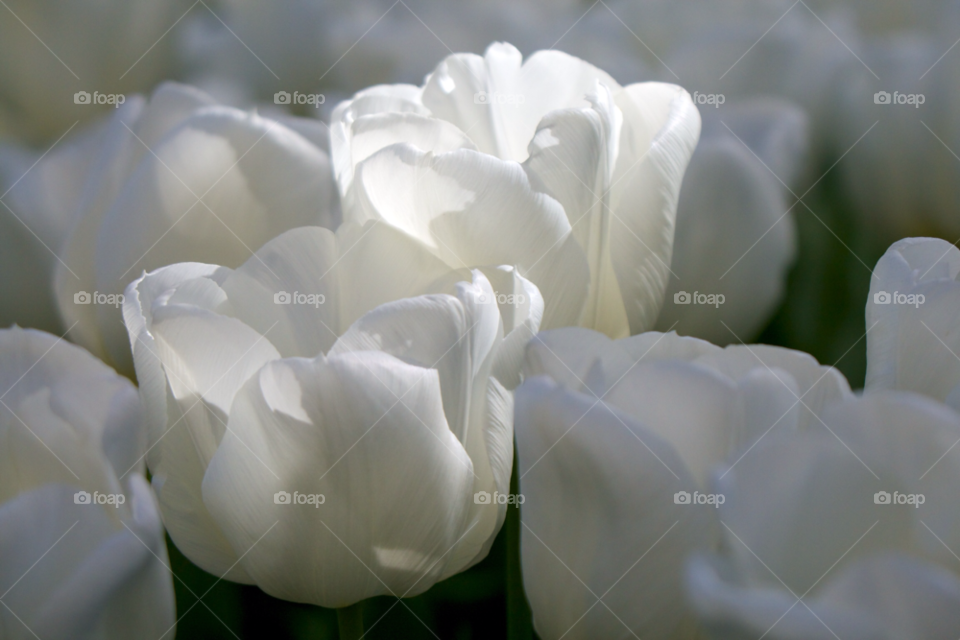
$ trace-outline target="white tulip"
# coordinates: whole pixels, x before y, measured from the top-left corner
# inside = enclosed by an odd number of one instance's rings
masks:
[[[700,117],[686,91],[674,85],[647,83],[620,87],[607,73],[559,51],[539,51],[523,63],[518,49],[498,42],[489,47],[484,57],[457,53],[442,61],[423,86],[395,85],[369,88],[336,108],[332,120],[332,156],[347,221],[380,221],[413,237],[451,267],[513,264],[540,289],[545,301],[544,328],[583,325],[619,338],[651,327],[658,314],[669,271],[677,200],[683,173],[699,135]]]
[[[140,403],[133,385],[86,352],[49,334],[15,328],[0,331],[0,529],[0,586],[4,607],[0,612],[0,624],[4,638],[84,639],[173,638],[175,624],[174,595],[161,522],[155,499],[144,475],[145,436]]]
[[[71,213],[91,168],[90,158],[97,154],[101,127],[93,126],[81,131],[62,147],[58,145],[39,162],[41,154],[19,145],[0,145],[0,191],[5,194],[0,200],[0,272],[17,276],[0,279],[0,326],[6,327],[12,324],[42,329],[59,335],[64,333],[52,285],[57,261],[56,253],[69,233],[72,221]]]
[[[124,310],[147,416],[151,447],[148,460],[167,529],[180,550],[195,563],[213,574],[256,585],[279,598],[339,608],[377,594],[413,595],[484,558],[505,516],[506,505],[475,500],[475,493],[507,494],[512,462],[512,395],[491,373],[516,379],[526,337],[537,330],[544,303],[534,287],[510,268],[454,271],[407,236],[373,221],[363,228],[344,224],[336,234],[318,227],[292,230],[269,242],[237,270],[196,263],[173,264],[143,276],[128,287]]]
[[[524,367],[527,379],[516,392],[516,424],[523,527],[521,542],[524,583],[538,634],[545,640],[563,638],[648,637],[692,637],[682,586],[683,565],[690,552],[716,546],[721,528],[716,516],[715,502],[696,504],[700,498],[707,500],[711,468],[735,454],[750,458],[753,444],[780,432],[805,432],[819,428],[819,416],[826,405],[851,395],[845,379],[832,368],[819,366],[810,355],[771,346],[731,346],[724,349],[696,339],[652,332],[617,341],[581,328],[543,332],[529,343]],[[692,498],[685,505],[682,491]]]
[[[0,69],[0,122],[8,118],[11,132],[33,140],[54,140],[79,121],[92,119],[113,105],[76,102],[75,92],[106,95],[129,94],[147,89],[177,69],[175,37],[163,37],[190,6],[186,0],[8,0],[0,14],[0,58],[6,62]]]
[[[685,176],[679,200],[670,284],[655,328],[669,330],[723,344],[753,340],[763,328],[785,294],[787,272],[796,254],[796,234],[790,190],[804,169],[807,141],[807,118],[800,108],[780,100],[754,100],[730,106],[721,114],[708,107],[705,111],[703,135]],[[706,297],[713,296],[711,305]]]
[[[728,498],[718,511],[723,524],[723,554],[704,554],[692,561],[687,575],[691,599],[707,628],[718,638],[748,637],[868,640],[950,639],[960,635],[960,582],[955,551],[960,547],[956,486],[960,479],[957,457],[946,455],[960,437],[960,416],[943,405],[914,394],[886,392],[830,405],[823,414],[826,427],[797,433],[773,432],[747,456],[722,474],[715,488]]]
[[[867,356],[866,392],[893,389],[918,392],[960,409],[960,338],[956,320],[960,311],[960,283],[956,280],[960,269],[960,250],[948,242],[930,238],[908,238],[893,244],[878,262],[874,271],[866,304]]]
[[[127,375],[133,372],[120,306],[125,286],[145,270],[194,259],[236,268],[268,240],[293,227],[316,224],[334,228],[338,220],[324,124],[311,120],[281,117],[272,119],[215,104],[208,95],[186,86],[165,83],[147,100],[133,95],[106,121],[72,139],[62,141],[10,190],[8,213],[20,219],[7,222],[25,236],[29,227],[50,249],[33,246],[32,253],[54,273],[56,302],[70,338]],[[13,320],[21,320],[17,299],[3,302],[13,308]]]

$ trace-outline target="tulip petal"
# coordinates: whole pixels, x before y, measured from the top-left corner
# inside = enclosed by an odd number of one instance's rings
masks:
[[[516,426],[521,491],[523,495],[521,548],[525,589],[533,611],[536,631],[543,639],[621,637],[632,634],[642,637],[669,637],[683,621],[681,570],[688,551],[709,543],[716,534],[711,507],[675,504],[673,492],[695,486],[693,476],[668,444],[631,417],[595,403],[592,397],[565,390],[544,377],[527,380],[517,391]]]
[[[374,220],[361,226],[345,222],[337,231],[340,253],[336,276],[340,283],[340,332],[349,327],[367,312],[385,303],[429,293],[449,293],[457,282],[471,279],[469,269],[452,269],[418,240],[393,227]],[[401,270],[397,265],[406,265]]]
[[[0,506],[0,551],[5,559],[0,577],[0,587],[4,592],[3,627],[14,637],[39,637],[64,640],[98,633],[110,638],[137,637],[172,638],[174,625],[172,584],[167,570],[154,554],[166,557],[158,519],[148,530],[132,525],[144,543],[111,519],[102,506],[74,503],[75,486],[51,484],[20,496]],[[153,499],[144,493],[145,484],[135,491],[137,501]]]
[[[944,240],[929,238],[907,238],[892,245],[878,262],[872,278],[869,296],[866,303],[867,343],[867,363],[866,390],[899,389],[920,392],[943,402],[960,382],[960,362],[955,355],[960,352],[960,337],[955,320],[960,310],[960,284],[956,281],[960,270],[960,250]],[[909,295],[915,296],[912,302],[906,302]],[[896,295],[902,296],[899,302],[892,297]]]
[[[960,619],[956,614],[960,598],[960,582],[952,572],[898,555],[884,554],[854,561],[826,580],[819,591],[800,602],[786,590],[757,586],[743,586],[730,579],[722,564],[700,557],[691,562],[687,576],[691,597],[707,629],[751,636],[761,634],[776,640],[792,638],[869,640],[911,638],[952,639],[960,632]]]
[[[612,90],[620,87],[609,75],[584,61],[559,51],[539,51],[522,64],[522,55],[514,46],[504,43],[492,43],[482,57],[472,54],[455,54],[447,57],[427,79],[423,92],[422,102],[438,117],[453,123],[470,136],[481,151],[508,160],[523,162],[527,157],[527,144],[533,137],[539,122],[548,113],[558,109],[588,106],[584,96],[594,92],[598,80]]]
[[[495,268],[484,268],[480,269],[489,280],[495,292],[505,335],[503,341],[497,350],[492,374],[508,389],[515,389],[520,383],[525,347],[531,338],[535,337],[540,326],[544,311],[544,301],[537,287],[531,282],[521,276],[513,267],[502,266]]]
[[[611,212],[608,193],[616,160],[622,115],[614,104],[609,90],[598,82],[594,93],[586,97],[591,101],[591,109],[552,111],[540,123],[529,147],[530,156],[524,165],[534,187],[556,199],[563,207],[573,232],[590,265],[591,284],[580,324],[600,331],[615,338],[630,335],[622,299],[611,261],[610,248]]]
[[[611,185],[611,246],[612,260],[626,309],[631,335],[652,329],[659,312],[669,276],[677,206],[682,178],[700,135],[700,116],[689,95],[680,86],[658,83],[641,83],[628,86],[613,96],[623,116],[619,151]]]
[[[772,373],[775,369],[786,372],[796,383],[796,396],[790,401],[799,401],[798,428],[819,430],[821,423],[820,417],[828,405],[852,396],[848,382],[841,373],[832,367],[820,365],[811,355],[799,351],[764,345],[731,345],[722,350],[701,356],[694,361],[709,367],[735,380],[740,380],[754,369],[760,368]]]
[[[377,151],[393,144],[406,142],[424,151],[436,153],[443,153],[463,148],[477,150],[475,145],[468,136],[453,125],[445,121],[425,115],[408,112],[392,112],[362,116],[350,123],[349,157],[337,158],[343,165],[338,167],[337,180],[343,193],[346,194],[353,179],[354,167]]]
[[[359,166],[353,187],[356,191],[357,210],[352,213],[355,221],[380,220],[416,238],[449,265],[455,268],[483,265],[513,264],[539,288],[546,302],[544,326],[576,324],[588,289],[589,269],[583,254],[570,234],[570,227],[562,208],[555,200],[532,189],[527,176],[520,166],[469,150],[462,150],[436,155],[422,152],[408,145],[394,145],[375,154]]]
[[[512,441],[512,404],[498,388],[488,390],[488,376],[502,336],[498,308],[491,285],[479,271],[475,271],[473,284],[458,283],[456,298],[448,295],[426,295],[385,304],[366,314],[345,332],[330,351],[331,357],[351,352],[374,351],[387,353],[409,364],[438,371],[445,415],[450,429],[466,450],[473,463],[474,491],[504,491],[509,480],[509,466],[505,467],[503,451]],[[468,561],[482,559],[505,516],[506,506],[474,505],[470,507],[469,530],[451,551],[447,563],[451,574],[462,569]]]
[[[304,227],[290,230],[269,241],[241,266],[225,278],[221,286],[229,299],[234,316],[256,331],[269,337],[282,357],[303,356],[312,357],[326,352],[335,343],[339,330],[340,285],[338,271],[339,249],[335,233],[321,227]]]
[[[796,254],[795,224],[784,198],[785,189],[739,140],[728,134],[702,140],[687,169],[679,199],[671,279],[656,326],[662,330],[673,327],[687,335],[694,335],[722,345],[755,338],[779,303],[785,291],[787,270]],[[680,292],[715,295],[715,305],[678,304],[675,297]]]
[[[127,129],[134,125],[145,109],[143,99],[133,99],[118,108],[105,128],[103,139],[79,202],[72,229],[60,250],[54,281],[58,307],[64,324],[69,328],[71,339],[102,359],[110,358],[98,327],[97,307],[90,304],[77,304],[77,294],[83,292],[91,294],[97,290],[96,271],[96,252],[89,249],[95,245],[106,210],[115,199],[138,152],[139,144]]]
[[[267,338],[237,320],[184,304],[161,306],[154,305],[151,332],[155,339],[155,357],[162,363],[169,396],[168,403],[178,408],[179,414],[171,419],[159,439],[151,442],[156,462],[151,461],[154,483],[164,516],[164,522],[178,548],[195,563],[215,575],[225,575],[237,558],[203,506],[200,486],[207,466],[221,442],[234,395],[263,364],[279,358],[279,354]],[[228,575],[233,580],[248,581],[238,564]]]
[[[239,393],[231,411],[229,429],[208,470],[203,486],[205,501],[237,551],[243,554],[242,564],[264,590],[277,597],[339,608],[378,594],[412,595],[427,590],[445,569],[446,553],[460,538],[473,483],[472,463],[444,420],[439,380],[435,371],[412,366],[383,353],[357,352],[329,358],[280,360],[265,367]],[[278,504],[273,497],[279,491],[324,495],[324,504]],[[271,469],[284,470],[284,482]]]
[[[195,260],[237,268],[268,240],[293,227],[315,224],[331,227],[337,222],[327,217],[333,189],[328,156],[298,134],[280,124],[250,114],[223,107],[210,107],[200,110],[167,134],[134,170],[100,225],[97,241],[96,290],[106,293],[120,293],[132,277],[131,270],[152,270],[168,264]],[[129,358],[118,311],[107,305],[96,305],[103,335],[114,360],[122,363]]]

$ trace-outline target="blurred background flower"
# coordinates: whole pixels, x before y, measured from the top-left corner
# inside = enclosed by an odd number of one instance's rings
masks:
[[[0,442],[0,528],[0,579],[4,608],[0,613],[5,638],[102,638],[106,640],[141,637],[173,639],[176,622],[172,579],[156,500],[145,478],[146,437],[140,404],[134,386],[90,354],[48,333],[15,328],[0,330]]]

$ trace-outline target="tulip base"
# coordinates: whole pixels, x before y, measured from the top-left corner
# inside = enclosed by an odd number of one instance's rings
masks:
[[[357,603],[350,606],[337,609],[337,614],[340,640],[359,640],[363,637],[364,633],[362,611],[362,603]]]

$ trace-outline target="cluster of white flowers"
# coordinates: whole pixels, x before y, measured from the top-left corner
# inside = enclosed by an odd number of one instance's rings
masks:
[[[341,609],[378,595],[415,596],[486,558],[512,507],[518,509],[523,586],[540,638],[956,638],[960,633],[960,505],[953,487],[960,470],[960,251],[948,241],[907,235],[958,233],[951,48],[960,8],[923,1],[904,18],[900,3],[733,0],[470,3],[361,2],[24,2],[8,0],[0,31],[0,328],[0,366],[0,637],[173,639],[178,621],[165,532],[183,555],[209,573],[290,601]],[[798,251],[797,205],[824,223],[803,199],[842,160],[839,182],[876,242],[893,243],[874,268],[866,303],[866,382],[861,393],[837,370],[798,350],[753,344],[782,302]]]

